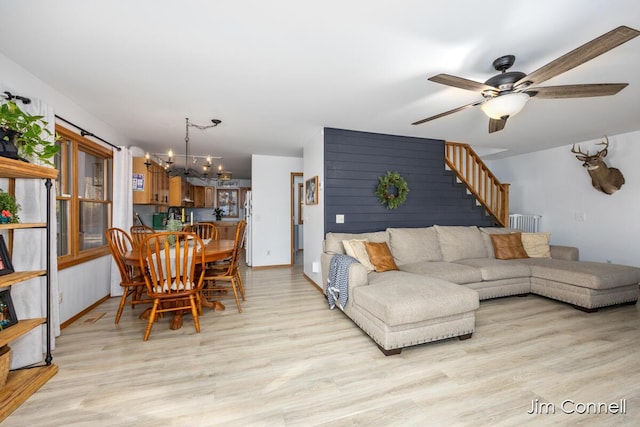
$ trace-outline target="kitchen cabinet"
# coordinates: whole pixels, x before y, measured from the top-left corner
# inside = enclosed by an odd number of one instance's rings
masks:
[[[214,187],[208,186],[204,187],[205,197],[204,195],[205,200],[204,205],[205,208],[213,208],[214,206],[215,195],[215,191]]]
[[[185,179],[179,176],[174,176],[169,179],[169,206],[193,206],[193,195],[192,191],[193,186]]]
[[[0,422],[15,410],[44,384],[57,373],[58,367],[52,363],[51,346],[51,321],[50,309],[52,302],[49,277],[51,273],[49,265],[45,265],[43,269],[28,271],[18,271],[0,276],[0,288],[19,286],[24,282],[37,277],[45,277],[46,294],[49,299],[45,312],[45,318],[36,318],[18,319],[18,323],[8,327],[0,331],[0,347],[7,345],[41,325],[45,325],[46,331],[46,355],[43,365],[9,372],[7,383],[0,391]],[[0,156],[0,178],[19,179],[45,179],[44,185],[49,189],[52,185],[52,180],[57,178],[58,173],[56,169],[31,164],[6,158]],[[52,239],[49,224],[51,220],[50,197],[51,192],[47,191],[47,205],[46,222],[38,223],[0,224],[0,231],[7,230],[12,242],[14,233],[20,233],[37,231],[42,234],[41,238],[48,243]]]
[[[137,158],[133,158],[132,169],[134,179],[133,200],[133,204],[167,205],[169,193],[169,179],[164,168],[152,160],[148,160],[151,163],[147,169],[146,158]]]
[[[205,187],[203,186],[194,186],[193,189],[193,197],[194,203],[193,207],[196,208],[204,208],[205,204]]]
[[[194,208],[214,208],[214,197],[215,191],[214,187],[208,186],[193,186],[193,192]]]

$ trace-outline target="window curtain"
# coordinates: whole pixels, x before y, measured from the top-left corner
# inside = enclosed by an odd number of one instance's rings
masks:
[[[14,230],[14,237],[12,261],[15,271],[45,269],[47,256],[46,237],[43,229],[26,229],[22,230]],[[11,294],[18,319],[45,317],[47,304],[46,277],[38,277],[11,287]],[[46,222],[46,189],[44,180],[34,179],[16,179],[15,194],[21,206],[19,213],[21,222]],[[11,343],[12,353],[11,370],[43,361],[43,356],[46,352],[46,326],[43,325]],[[52,349],[55,348],[55,337],[60,335],[60,322],[58,296],[57,253],[56,237],[57,233],[56,210],[56,198],[55,181],[51,188],[51,245],[50,249],[51,267],[50,283],[51,289],[51,337]],[[42,116],[53,136],[55,129],[55,115],[52,107],[37,99],[32,99],[30,104],[25,104],[20,101],[15,101],[21,109],[29,114]]]
[[[113,186],[112,227],[120,228],[124,230],[128,233],[130,228],[133,224],[132,181],[132,155],[130,150],[122,146],[120,151],[114,149],[113,156]],[[119,270],[114,260],[112,258],[111,267],[111,296],[119,296],[123,294],[123,289],[120,285],[121,280]]]

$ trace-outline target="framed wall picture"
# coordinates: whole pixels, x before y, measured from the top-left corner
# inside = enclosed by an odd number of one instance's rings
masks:
[[[305,204],[310,205],[318,204],[318,178],[319,177],[315,176],[305,181]]]
[[[4,238],[1,234],[0,236],[0,276],[3,275],[9,274],[14,272],[14,270]]]
[[[10,290],[0,291],[0,330],[5,329],[9,327],[18,323],[17,317],[15,311],[10,294]]]
[[[217,189],[217,207],[223,209],[223,217],[235,218],[239,217],[239,189]]]

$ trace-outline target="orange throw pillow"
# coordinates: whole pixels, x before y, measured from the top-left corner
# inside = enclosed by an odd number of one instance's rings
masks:
[[[365,247],[367,252],[376,272],[381,272],[393,270],[399,270],[397,266],[386,242],[364,242]]]
[[[529,258],[522,243],[520,231],[515,233],[503,234],[491,234],[490,236],[494,250],[496,259],[501,259],[505,260],[510,259],[516,259]]]

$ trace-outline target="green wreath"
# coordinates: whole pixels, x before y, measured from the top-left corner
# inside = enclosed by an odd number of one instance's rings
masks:
[[[409,189],[406,181],[402,178],[398,172],[392,172],[388,171],[383,177],[378,177],[379,184],[375,193],[382,205],[386,205],[388,210],[397,208],[405,203]],[[389,187],[395,187],[396,191],[389,192]]]

